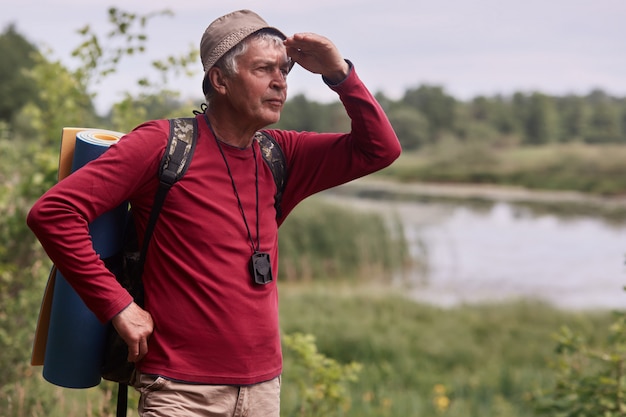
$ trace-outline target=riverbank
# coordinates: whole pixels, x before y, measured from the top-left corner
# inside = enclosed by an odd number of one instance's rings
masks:
[[[581,143],[556,143],[534,146],[520,146],[499,144],[487,141],[443,141],[415,152],[404,152],[401,157],[381,174],[405,183],[418,182],[472,184],[495,184],[503,186],[523,187],[535,190],[571,190],[601,196],[626,196],[626,166],[623,162],[626,158],[626,146],[619,144],[594,145]]]
[[[378,177],[365,177],[326,192],[330,194],[341,195],[398,201],[408,201],[460,203],[476,206],[489,205],[500,202],[527,208],[537,213],[550,213],[562,216],[589,216],[619,223],[626,222],[626,196],[601,196],[572,191],[560,191],[532,190],[521,187],[475,184],[429,183],[406,183],[382,179]]]

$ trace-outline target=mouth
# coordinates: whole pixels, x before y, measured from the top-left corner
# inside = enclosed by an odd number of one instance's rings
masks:
[[[284,104],[284,100],[276,98],[277,99],[269,99],[265,101],[272,106],[277,107],[282,107]]]

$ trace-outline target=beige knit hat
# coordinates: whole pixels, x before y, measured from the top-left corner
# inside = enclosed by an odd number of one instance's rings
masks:
[[[217,19],[210,24],[205,31],[202,37],[200,45],[200,54],[205,74],[203,81],[203,91],[206,95],[208,88],[206,77],[208,72],[223,55],[242,41],[248,36],[263,29],[268,29],[273,31],[284,39],[287,37],[279,30],[271,26],[257,14],[249,10],[239,10],[223,16]]]

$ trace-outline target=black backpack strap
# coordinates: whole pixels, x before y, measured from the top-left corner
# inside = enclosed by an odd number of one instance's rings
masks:
[[[276,217],[278,219],[282,217],[282,210],[280,206],[287,179],[286,159],[280,146],[274,138],[266,132],[262,131],[258,131],[255,135],[260,147],[263,158],[268,165],[273,175],[274,181],[276,185],[275,203]]]
[[[162,207],[168,192],[173,185],[183,177],[189,167],[197,139],[197,122],[195,118],[179,118],[170,120],[170,131],[167,145],[160,164],[158,175],[159,183],[144,236],[138,265],[140,278],[141,277],[150,241]],[[128,404],[128,385],[121,383],[118,386],[116,417],[126,417]]]
[[[128,385],[119,382],[118,387],[117,400],[116,413],[116,417],[127,417],[128,399]]]

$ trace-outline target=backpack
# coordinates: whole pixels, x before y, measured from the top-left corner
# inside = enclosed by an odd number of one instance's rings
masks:
[[[158,219],[161,208],[171,187],[183,177],[190,164],[194,151],[198,133],[197,119],[193,118],[170,119],[170,132],[167,145],[159,167],[159,184],[146,228],[144,239],[140,249],[132,214],[132,206],[128,214],[124,234],[124,244],[120,254],[107,261],[107,267],[113,271],[121,285],[125,287],[133,297],[135,302],[143,307],[144,296],[142,275],[150,240]],[[109,323],[105,344],[101,375],[103,379],[119,383],[118,392],[117,416],[125,416],[127,408],[127,387],[134,376],[134,364],[127,361],[128,350],[126,344]],[[286,183],[286,161],[282,150],[274,138],[264,132],[256,132],[255,137],[261,149],[261,155],[271,170],[277,190],[274,197],[277,218],[282,218],[280,204]]]

